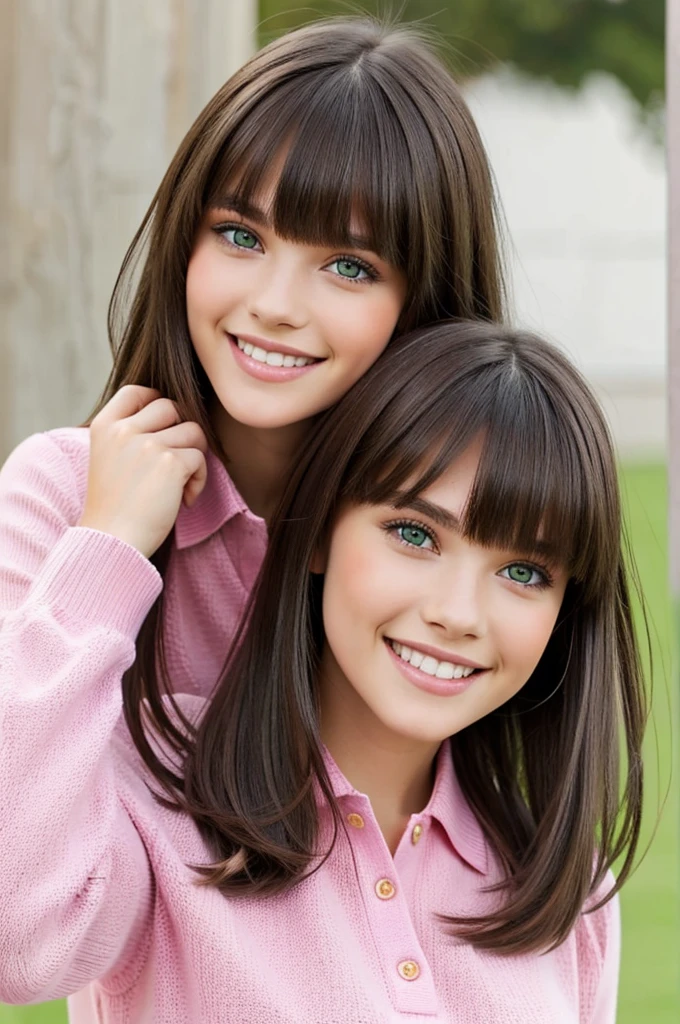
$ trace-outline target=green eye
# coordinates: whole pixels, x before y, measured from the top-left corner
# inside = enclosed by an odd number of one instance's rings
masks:
[[[238,247],[249,249],[254,249],[258,243],[257,237],[245,229],[237,228],[239,229],[232,228],[227,231],[227,237],[232,236],[229,240]]]
[[[343,258],[338,258],[328,265],[327,269],[332,271],[337,276],[343,277],[345,280],[360,281],[375,280],[377,276],[374,270],[357,257],[345,257]]]
[[[346,260],[337,260],[336,264],[338,268],[338,272],[341,276],[353,279],[356,279],[361,274],[361,268],[356,263]]]
[[[528,584],[532,582],[532,577],[537,574],[535,570],[528,566],[520,564],[515,564],[507,568],[508,577],[515,582],[523,584]]]
[[[401,526],[399,532],[401,539],[406,543],[418,547],[423,547],[430,539],[429,535],[424,529],[413,526]]]

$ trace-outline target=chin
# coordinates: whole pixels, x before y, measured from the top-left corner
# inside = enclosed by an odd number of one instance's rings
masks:
[[[263,401],[258,407],[254,402],[246,404],[224,400],[218,395],[216,396],[225,411],[231,419],[248,428],[262,430],[274,430],[291,426],[309,417],[295,414],[287,414],[285,410],[278,411],[267,407]]]
[[[438,721],[425,719],[419,720],[416,716],[412,716],[407,720],[392,721],[381,718],[382,725],[404,740],[430,745],[439,744],[457,730],[453,729],[442,734],[442,727],[441,716]]]

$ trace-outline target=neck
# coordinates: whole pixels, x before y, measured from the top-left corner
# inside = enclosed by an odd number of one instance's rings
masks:
[[[391,853],[395,850],[411,815],[421,812],[429,802],[434,782],[435,759],[440,743],[424,742],[397,735],[383,726],[370,714],[354,692],[333,686],[331,680],[327,678],[321,682],[321,737],[339,768],[353,787],[368,796],[374,813]]]
[[[211,418],[223,451],[228,471],[239,493],[253,513],[268,521],[274,513],[282,494],[288,475],[311,424],[310,420],[275,428],[258,428],[245,425],[231,418],[222,407],[216,404]]]

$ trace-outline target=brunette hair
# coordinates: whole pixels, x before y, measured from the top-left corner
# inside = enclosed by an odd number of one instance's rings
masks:
[[[469,110],[453,78],[431,48],[413,28],[366,19],[326,19],[284,35],[255,54],[213,97],[185,136],[124,259],[109,308],[109,334],[115,365],[96,411],[125,383],[153,386],[175,401],[183,418],[195,421],[215,440],[205,409],[207,382],[193,350],[187,324],[185,292],[187,267],[201,221],[207,209],[228,203],[247,214],[267,173],[283,159],[271,206],[271,224],[284,238],[314,244],[351,245],[351,217],[358,216],[367,245],[406,274],[408,291],[396,334],[449,317],[502,320],[504,307],[497,205],[487,155]],[[135,290],[135,269],[144,261]]]
[[[170,166],[124,260],[109,309],[109,334],[115,357],[112,373],[94,416],[122,385],[132,383],[153,387],[176,402],[181,419],[199,422],[215,451],[220,449],[207,412],[212,391],[195,353],[188,330],[185,295],[187,267],[201,220],[208,208],[228,203],[247,214],[267,173],[285,156],[274,192],[270,218],[278,234],[301,242],[348,245],[352,215],[358,216],[369,246],[405,273],[409,288],[395,334],[447,317],[502,319],[503,303],[496,207],[492,179],[482,142],[460,90],[440,60],[414,30],[365,19],[340,19],[319,22],[282,37],[259,52],[221,88],[190,128]],[[128,725],[148,765],[159,767],[139,722],[138,704],[145,698],[148,720],[183,744],[159,695],[170,692],[163,647],[163,599],[162,594],[144,621],[137,640],[137,657],[124,679]],[[151,560],[164,574],[172,546],[171,535]]]
[[[485,323],[443,323],[397,340],[333,410],[324,415],[291,479],[272,527],[268,551],[248,613],[249,624],[200,723],[190,732],[183,769],[155,773],[172,802],[194,817],[215,858],[214,866],[195,869],[224,893],[274,894],[288,889],[305,875],[318,853],[319,819],[313,783],[317,783],[334,813],[335,831],[344,825],[324,766],[318,727],[317,670],[323,633],[318,588],[308,566],[329,533],[340,502],[405,505],[436,480],[477,436],[483,438],[482,453],[462,525],[464,535],[481,544],[528,551],[548,549],[570,575],[557,623],[536,669],[524,687],[504,705],[445,741],[450,743],[459,782],[504,870],[502,906],[484,917],[441,919],[476,946],[507,953],[545,950],[562,942],[614,861],[623,856],[617,883],[597,906],[615,893],[630,872],[640,828],[642,791],[641,747],[647,703],[634,631],[622,542],[622,522],[614,454],[603,416],[585,381],[560,352],[535,336]]]

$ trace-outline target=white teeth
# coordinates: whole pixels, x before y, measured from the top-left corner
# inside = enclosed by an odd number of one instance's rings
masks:
[[[455,671],[456,667],[452,663],[443,661],[438,664],[435,674],[436,678],[447,679],[453,679],[455,675]]]
[[[435,676],[439,663],[436,659],[430,656],[426,656],[423,660],[420,666],[420,671],[432,676]]]
[[[456,679],[465,678],[472,674],[473,668],[446,661],[439,661],[431,656],[427,656],[422,653],[396,641],[390,641],[390,644],[397,655],[404,661],[409,663],[429,675],[444,679]]]
[[[299,357],[279,352],[269,352],[261,348],[237,338],[237,344],[240,350],[253,359],[264,364],[276,367],[299,367],[309,365],[316,360],[303,357]]]

